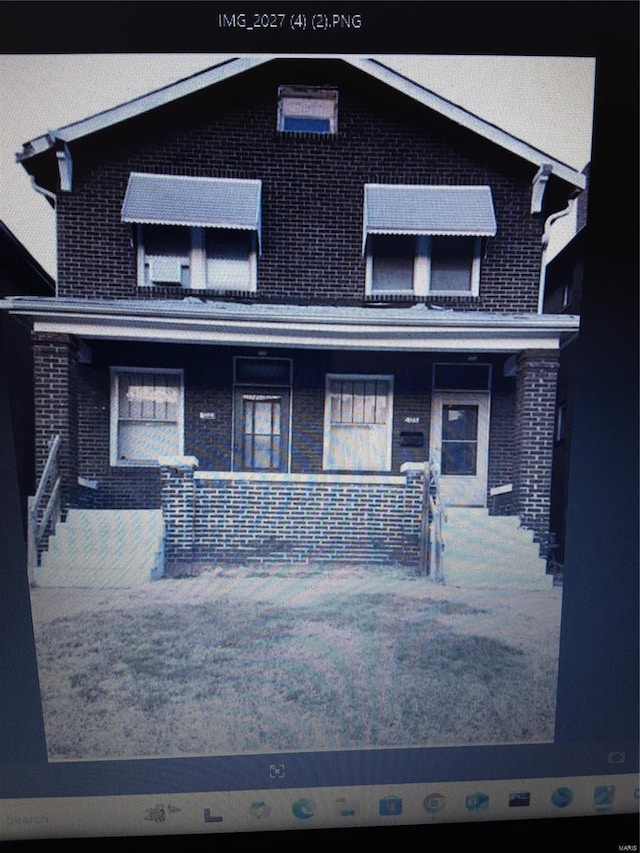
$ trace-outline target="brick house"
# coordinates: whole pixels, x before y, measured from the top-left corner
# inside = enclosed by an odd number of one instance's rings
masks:
[[[512,515],[544,554],[549,530],[550,478],[560,343],[578,329],[577,317],[542,313],[543,237],[548,220],[585,186],[583,175],[408,80],[373,59],[237,58],[142,98],[29,141],[17,157],[37,185],[55,195],[58,241],[57,298],[12,300],[6,306],[32,323],[36,390],[36,465],[42,472],[52,437],[59,434],[62,502],[69,524],[74,513],[160,513],[164,537],[158,574],[205,560],[342,558],[417,561],[420,548],[423,463],[430,458],[439,466],[442,501],[450,508],[474,506],[486,517]]]

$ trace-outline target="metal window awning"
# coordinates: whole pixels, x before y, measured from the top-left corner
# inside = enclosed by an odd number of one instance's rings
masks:
[[[176,225],[257,231],[260,239],[261,215],[261,180],[252,180],[131,173],[122,208],[122,221],[141,224]]]
[[[364,243],[369,234],[427,235],[453,236],[496,236],[497,226],[490,186],[443,186],[366,184],[365,189],[364,212]]]

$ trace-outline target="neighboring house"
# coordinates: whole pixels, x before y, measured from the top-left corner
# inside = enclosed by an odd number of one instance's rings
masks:
[[[5,363],[13,445],[15,449],[18,485],[23,522],[26,532],[27,498],[34,492],[35,478],[34,430],[34,385],[30,327],[24,321],[0,311],[0,357]],[[0,221],[0,297],[21,296],[30,295],[49,298],[54,295],[55,287],[53,278],[49,275],[5,224]]]
[[[564,562],[564,553],[573,411],[573,384],[577,354],[578,339],[576,334],[565,339],[560,350],[554,438],[550,516],[550,531],[552,539],[556,545],[555,555],[560,563]],[[583,172],[588,185],[578,198],[576,205],[576,234],[546,266],[544,305],[544,313],[555,314],[580,315],[581,311],[585,255],[589,238],[588,219],[588,189],[589,169],[588,165]]]
[[[586,185],[583,175],[374,61],[363,59],[235,59],[171,86],[28,142],[17,157],[37,185],[56,196],[58,247],[57,299],[14,300],[7,307],[32,323],[36,370],[37,466],[42,471],[50,439],[59,434],[64,506],[163,512],[166,569],[210,559],[341,557],[416,562],[420,545],[423,463],[430,458],[439,465],[442,497],[447,507],[470,506],[516,516],[544,553],[548,537],[557,371],[562,342],[578,330],[578,319],[565,313],[543,314],[542,310],[542,238],[547,221]]]

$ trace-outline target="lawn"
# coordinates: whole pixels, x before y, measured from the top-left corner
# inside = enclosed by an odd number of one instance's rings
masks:
[[[466,590],[438,586],[426,578],[409,578],[401,572],[352,571],[262,577],[260,573],[207,573],[192,579],[157,581],[148,591],[70,590],[33,590],[32,601],[47,743],[50,760],[224,754],[367,747],[549,741],[553,736],[561,591]]]

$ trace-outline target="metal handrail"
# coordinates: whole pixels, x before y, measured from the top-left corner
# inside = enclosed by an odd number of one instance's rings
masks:
[[[434,580],[439,583],[444,583],[444,543],[443,524],[447,519],[446,510],[441,496],[439,474],[439,465],[431,459],[424,463],[422,514],[422,526],[420,564],[420,574],[430,576],[433,568]]]
[[[444,551],[445,545],[444,541],[443,524],[447,519],[446,509],[442,500],[439,475],[440,475],[439,466],[430,459],[429,468],[430,490],[430,512],[434,533],[434,551],[433,555],[434,563],[434,578],[437,582],[445,584],[444,572]]]
[[[28,552],[27,556],[29,581],[32,586],[36,584],[35,576],[45,541],[45,537],[55,532],[55,527],[61,516],[61,478],[58,471],[58,457],[61,440],[60,435],[55,435],[50,443],[48,456],[34,496],[28,498]],[[42,508],[46,497],[46,505]]]

